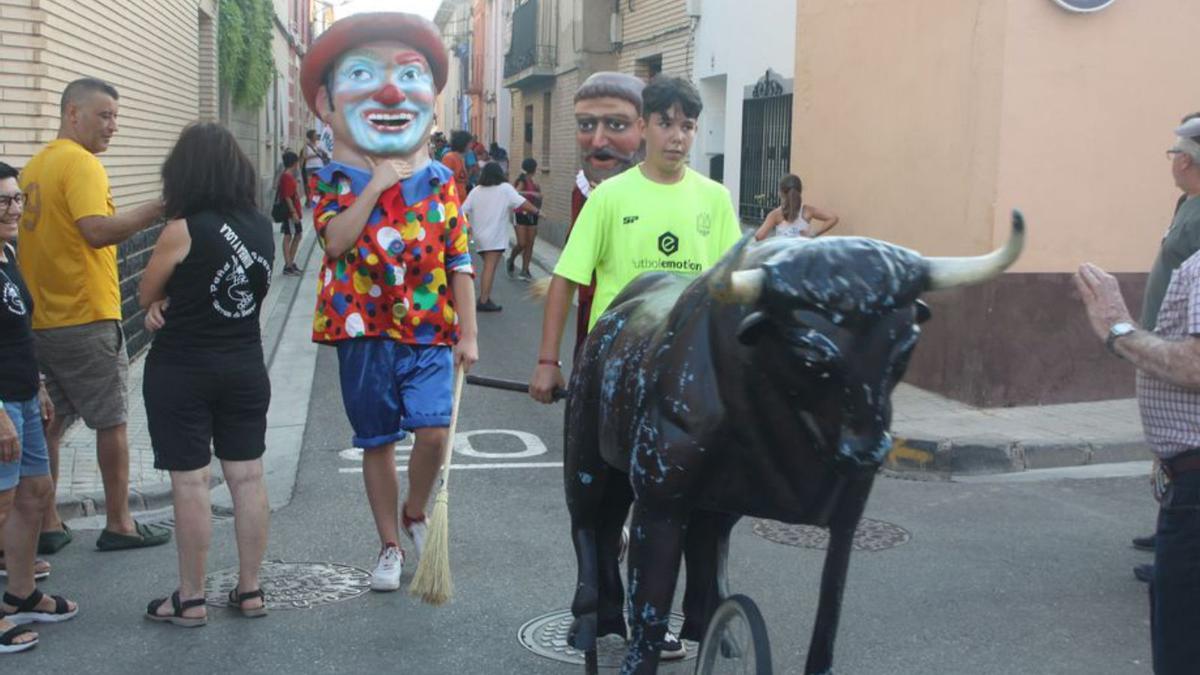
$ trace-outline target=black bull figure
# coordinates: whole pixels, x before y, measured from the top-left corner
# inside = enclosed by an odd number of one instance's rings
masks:
[[[587,339],[572,375],[567,404],[565,479],[578,572],[569,643],[590,652],[599,636],[617,634],[631,639],[622,673],[653,673],[657,668],[682,554],[688,566],[681,637],[698,641],[726,590],[725,566],[730,531],[741,515],[829,527],[830,536],[805,674],[829,673],[853,536],[877,471],[890,447],[891,393],[903,375],[929,309],[918,299],[922,292],[980,282],[997,276],[1016,259],[1023,245],[1023,220],[1014,212],[1010,240],[1000,250],[975,258],[927,258],[905,248],[865,238],[773,239],[752,246],[745,239],[708,272],[692,281],[665,273],[642,274],[617,297]],[[623,615],[625,596],[618,564],[623,524],[633,503],[629,548],[629,635]]]

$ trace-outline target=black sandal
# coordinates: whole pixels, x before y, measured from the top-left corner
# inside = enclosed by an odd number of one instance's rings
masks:
[[[17,625],[0,634],[0,654],[21,652],[37,646],[38,642],[38,638],[36,633],[27,627]],[[35,639],[25,642],[15,642],[16,638],[26,634],[33,634]]]
[[[241,593],[236,586],[229,592],[228,599],[230,607],[239,611],[245,618],[257,618],[266,616],[268,613],[266,606],[266,598],[264,593],[261,588],[253,591]],[[263,602],[263,606],[252,608],[247,608],[243,607],[244,601],[261,598]]]
[[[147,606],[146,618],[153,621],[168,623],[178,626],[191,628],[207,625],[207,615],[200,617],[183,617],[183,612],[188,609],[204,606],[206,602],[205,598],[197,598],[181,602],[179,591],[177,590],[168,598],[161,598],[151,601]],[[169,600],[173,609],[173,614],[167,615],[157,615],[157,610]]]
[[[66,599],[60,596],[49,596],[55,603],[54,609],[49,612],[38,610],[37,607],[46,595],[36,588],[30,595],[23,599],[7,592],[3,594],[2,600],[4,604],[15,607],[15,611],[7,614],[3,617],[15,624],[40,623],[56,623],[66,621],[75,617],[78,613],[78,605],[73,610]]]

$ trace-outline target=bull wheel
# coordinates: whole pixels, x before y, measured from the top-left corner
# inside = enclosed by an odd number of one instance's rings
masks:
[[[715,611],[706,631],[697,659],[696,675],[714,675],[730,673],[753,675],[772,675],[770,644],[765,622],[754,601],[743,595],[733,595],[724,600]]]

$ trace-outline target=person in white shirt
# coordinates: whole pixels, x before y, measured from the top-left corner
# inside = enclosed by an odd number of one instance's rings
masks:
[[[762,240],[771,235],[814,238],[832,229],[840,221],[837,215],[802,202],[802,183],[800,178],[792,173],[781,178],[779,189],[781,205],[771,211],[755,234],[756,240]],[[815,221],[821,223],[820,228]]]
[[[510,215],[515,208],[535,215],[539,209],[523,196],[508,182],[502,167],[497,163],[488,163],[483,167],[479,185],[469,193],[462,207],[471,226],[477,252],[484,258],[484,269],[480,281],[480,289],[477,312],[499,312],[503,307],[492,301],[490,296],[498,263],[508,246],[508,232],[510,228]]]

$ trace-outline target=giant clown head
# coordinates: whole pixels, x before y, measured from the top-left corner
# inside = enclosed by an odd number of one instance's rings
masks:
[[[334,160],[360,165],[364,156],[411,160],[425,152],[433,122],[437,95],[445,85],[447,76],[447,55],[436,26],[422,17],[404,13],[380,12],[354,15],[338,21],[318,37],[304,58],[301,69],[301,86],[308,105],[332,130],[334,139]]]
[[[574,101],[574,111],[576,123],[576,138],[580,153],[581,167],[589,183],[594,186],[606,179],[622,172],[640,161],[642,153],[642,91],[645,82],[634,76],[620,72],[601,71],[589,76],[577,90]]]

